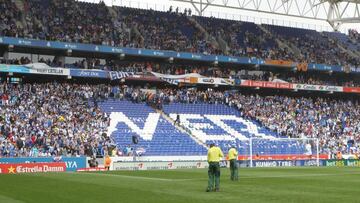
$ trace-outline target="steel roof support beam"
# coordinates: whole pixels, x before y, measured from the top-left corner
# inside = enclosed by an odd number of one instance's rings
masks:
[[[336,30],[344,23],[360,23],[360,0],[172,0],[174,1],[190,3],[201,17],[203,15],[205,10],[210,6],[222,8],[226,8],[250,11],[253,12],[260,12],[268,14],[296,17],[308,19],[326,21]]]

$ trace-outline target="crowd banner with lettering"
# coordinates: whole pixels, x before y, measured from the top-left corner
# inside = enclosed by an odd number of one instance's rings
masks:
[[[56,172],[65,172],[66,170],[66,164],[63,162],[57,162],[53,163],[18,163],[0,164],[0,174],[11,174],[30,173],[37,173]]]
[[[34,63],[32,64],[28,64],[23,66],[30,68],[29,69],[29,73],[36,74],[56,75],[70,76],[70,71],[69,69],[61,68],[57,68],[51,67],[44,63]]]
[[[234,86],[235,82],[235,80],[234,79],[220,78],[198,78],[197,81],[198,84],[206,84],[221,85]]]
[[[70,76],[75,77],[81,77],[98,78],[109,78],[108,73],[107,71],[99,70],[94,69],[94,70],[76,69],[70,69]]]
[[[265,61],[265,65],[270,65],[282,67],[287,67],[289,68],[294,67],[294,62],[292,61],[280,60],[276,60],[266,59]]]
[[[282,82],[278,82],[262,81],[244,80],[242,80],[240,86],[251,87],[269,88],[280,89],[293,89],[293,84],[289,83]]]
[[[115,71],[110,71],[109,74],[110,79],[112,80],[116,80],[126,78],[134,75],[136,73],[131,72]]]
[[[207,168],[208,166],[208,162],[206,161],[159,161],[157,162],[117,162],[113,163],[112,170],[160,170],[179,169],[192,169]]]
[[[98,70],[94,69],[90,70],[86,69],[76,69],[54,68],[42,63],[32,63],[34,64],[20,65],[14,65],[0,64],[0,72],[7,72],[31,74],[39,74],[56,75],[80,77],[99,78],[109,78],[113,80],[125,78],[129,78],[142,80],[146,79],[149,80],[153,79],[162,80],[171,84],[177,85],[181,83],[198,84],[229,85],[230,86],[257,87],[262,88],[285,89],[292,89],[314,91],[341,92],[350,93],[360,93],[360,87],[347,87],[323,85],[294,84],[279,80],[269,81],[260,81],[246,80],[222,78],[208,78],[196,73],[180,75],[175,75],[163,74],[152,72],[155,77],[151,76],[147,78],[131,72],[111,71]]]
[[[343,87],[339,86],[335,86],[321,85],[317,85],[299,84],[293,84],[293,89],[305,90],[316,91],[320,91],[337,92],[342,92],[344,91]]]
[[[179,85],[177,84],[184,83],[198,83],[199,79],[205,77],[199,74],[195,73],[194,73],[179,75],[161,74],[162,73],[151,72],[154,76],[170,84]]]
[[[257,58],[241,57],[235,57],[220,55],[207,55],[199,53],[178,52],[174,51],[156,50],[132,48],[120,47],[115,47],[102,45],[75,43],[52,41],[7,37],[0,37],[0,44],[7,45],[11,45],[32,48],[36,47],[37,48],[59,50],[75,50],[79,52],[92,53],[115,54],[113,55],[123,54],[137,56],[160,58],[173,58],[187,60],[210,62],[218,61],[220,63],[246,64],[259,65],[269,65],[283,67],[295,67],[296,64],[290,61],[280,60],[265,60]],[[308,64],[308,70],[327,71],[342,72],[344,71],[342,66],[318,64]],[[351,73],[358,73],[360,70],[351,67]]]
[[[60,162],[64,162],[66,165],[66,170],[69,171],[75,171],[80,168],[86,168],[86,157],[64,157],[58,156],[60,157],[27,157],[7,158],[0,158],[0,164],[7,164],[26,163],[47,163]]]
[[[234,86],[235,82],[235,80],[234,79],[222,78],[215,78],[205,77],[199,74],[195,73],[179,75],[174,75],[162,74],[154,72],[151,73],[154,75],[158,78],[162,80],[171,84],[177,85],[180,83],[200,84],[217,85],[227,85]]]

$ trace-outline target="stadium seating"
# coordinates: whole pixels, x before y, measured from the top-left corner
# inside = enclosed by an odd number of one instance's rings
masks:
[[[342,50],[338,45],[337,40],[330,38],[328,34],[307,29],[285,27],[281,26],[267,25],[263,25],[277,37],[281,39],[285,42],[298,48],[301,52],[302,57],[297,60],[305,60],[312,63],[322,63],[332,65],[343,65],[345,60],[352,65],[358,65],[359,62],[360,61]]]
[[[346,34],[337,32],[326,32],[324,33],[328,36],[336,39],[351,50],[357,50],[359,49],[359,45],[354,43],[351,43],[348,36]]]
[[[252,23],[221,19],[204,17],[196,17],[196,19],[211,35],[215,37],[219,40],[225,40],[230,49],[228,50],[231,55],[239,56],[243,55],[254,56],[262,57],[261,53],[273,48],[275,48],[276,44],[273,39],[269,38],[264,40],[266,34],[261,30],[259,28],[256,24]]]
[[[156,155],[202,155],[206,154],[206,148],[197,143],[188,135],[181,132],[177,129],[168,121],[163,118],[150,107],[143,103],[133,103],[129,101],[114,101],[111,100],[99,103],[99,107],[104,111],[110,115],[111,122],[109,128],[110,134],[117,144],[119,148],[123,148],[131,144],[132,135],[137,135],[139,138],[139,143],[135,148],[144,148],[147,156]]]
[[[218,145],[224,150],[228,150],[230,146],[235,145],[239,150],[241,155],[250,154],[249,138],[269,138],[269,139],[278,137],[276,134],[260,126],[255,122],[240,117],[240,112],[234,108],[221,104],[191,104],[173,103],[168,105],[164,105],[164,112],[168,114],[175,120],[176,116],[180,114],[181,125],[187,129],[195,136],[207,144],[214,143]],[[295,142],[285,141],[285,142],[257,140],[255,139],[253,146],[253,154],[303,154],[304,150],[303,144]]]

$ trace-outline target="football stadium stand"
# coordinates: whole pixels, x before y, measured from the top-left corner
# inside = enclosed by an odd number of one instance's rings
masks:
[[[349,30],[348,35],[336,32],[327,32],[197,16],[172,10],[167,12],[120,7],[109,7],[102,3],[97,4],[80,2],[73,0],[52,0],[10,1],[0,0],[0,97],[0,157],[39,156],[43,157],[56,156],[126,156],[131,154],[133,135],[139,139],[137,155],[156,156],[205,155],[208,143],[217,143],[224,151],[234,144],[242,155],[250,155],[249,138],[265,138],[252,146],[252,153],[258,155],[269,154],[276,155],[309,153],[304,142],[294,141],[277,142],[274,138],[317,138],[320,142],[320,152],[333,156],[340,152],[344,154],[360,154],[360,107],[359,103],[360,83],[360,34],[355,30]]]

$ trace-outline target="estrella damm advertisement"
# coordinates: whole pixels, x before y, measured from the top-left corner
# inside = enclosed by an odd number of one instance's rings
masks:
[[[60,156],[58,157],[26,157],[6,158],[0,158],[0,164],[7,164],[26,163],[47,163],[60,162],[64,162],[66,165],[66,170],[69,171],[75,171],[78,169],[82,168],[86,168],[86,157],[64,157]]]
[[[27,163],[7,164],[0,164],[0,174],[10,174],[29,173],[37,173],[56,172],[65,172],[66,170],[66,164],[63,162],[56,162],[54,163]]]

